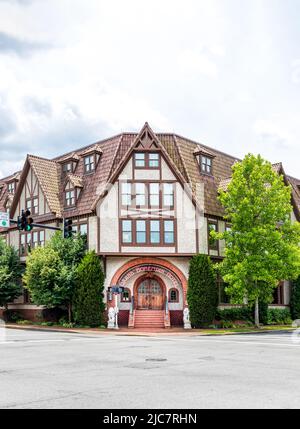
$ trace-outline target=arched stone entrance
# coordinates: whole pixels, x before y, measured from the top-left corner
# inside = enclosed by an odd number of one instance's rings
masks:
[[[118,285],[124,287],[126,294],[130,299],[125,302],[120,296],[119,305],[120,312],[129,312],[129,322],[128,327],[139,326],[134,324],[135,316],[140,320],[142,316],[145,319],[152,317],[156,314],[163,314],[165,319],[165,327],[172,325],[179,326],[183,324],[183,311],[186,306],[187,280],[182,271],[172,263],[164,259],[152,257],[131,259],[117,270],[111,279],[110,286]],[[113,305],[112,301],[109,305]]]

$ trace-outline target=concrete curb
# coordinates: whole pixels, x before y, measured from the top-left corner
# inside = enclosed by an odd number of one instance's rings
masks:
[[[226,336],[247,335],[266,334],[291,333],[296,329],[292,328],[273,330],[264,330],[256,331],[212,333],[199,332],[194,330],[190,331],[166,329],[162,330],[134,330],[136,329],[128,330],[124,329],[114,330],[102,329],[104,330],[97,329],[69,328],[65,328],[29,325],[6,324],[5,328],[31,331],[44,332],[66,333],[73,334],[84,334],[89,335],[93,334],[102,335],[125,336],[155,336],[159,335],[182,336],[184,337],[189,336],[220,336],[218,337]]]

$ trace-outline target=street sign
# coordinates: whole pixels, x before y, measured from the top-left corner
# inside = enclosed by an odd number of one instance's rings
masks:
[[[10,218],[9,213],[5,212],[0,212],[0,227],[5,228],[9,228],[10,226]]]
[[[111,293],[118,294],[120,294],[124,292],[124,287],[117,286],[113,286],[109,289],[111,289]]]

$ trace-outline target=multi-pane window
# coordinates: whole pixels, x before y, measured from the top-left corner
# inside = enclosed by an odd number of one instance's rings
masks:
[[[125,206],[131,206],[132,202],[132,187],[131,183],[122,183],[122,205]]]
[[[135,153],[135,167],[138,168],[144,168],[146,166],[145,157],[145,153]]]
[[[38,246],[42,246],[42,248],[45,244],[45,233],[44,229],[39,231],[33,231],[28,233],[24,233],[20,235],[20,256],[26,256],[31,250],[32,249]]]
[[[65,196],[65,203],[66,207],[71,207],[75,205],[75,190],[68,190],[70,191],[66,191]]]
[[[158,153],[139,153],[139,152],[134,154],[134,164],[135,168],[141,168],[158,169],[160,166],[160,154]]]
[[[137,222],[136,220],[136,243],[139,244],[145,244],[146,242],[146,221],[142,220],[138,220]]]
[[[174,242],[174,221],[172,220],[164,220],[164,243],[167,244],[173,244]]]
[[[93,155],[89,155],[91,156],[86,156],[84,159],[85,173],[93,172],[95,169],[95,156]]]
[[[15,182],[12,182],[8,184],[8,192],[12,194],[14,194],[15,190]]]
[[[211,233],[212,231],[217,232],[218,230],[217,221],[209,221],[208,226],[208,237],[209,249],[212,250],[218,250],[218,240],[211,236]]]
[[[151,244],[159,244],[160,242],[160,221],[156,220],[152,220],[151,222],[150,220],[150,240]]]
[[[211,175],[212,173],[212,158],[205,156],[201,155],[200,158],[200,162],[201,172],[207,174]]]
[[[149,156],[149,167],[152,168],[159,168],[159,154],[157,153],[150,153]]]
[[[64,173],[68,173],[72,172],[72,163],[70,162],[66,162],[68,163],[63,164],[63,171]]]
[[[173,184],[169,183],[164,183],[163,186],[163,206],[166,207],[173,207],[174,205],[174,188]]]
[[[136,199],[136,206],[145,206],[146,204],[146,188],[144,183],[136,183],[135,187]]]
[[[122,239],[123,243],[127,243],[128,244],[132,243],[132,221],[130,220],[123,220],[122,223]]]
[[[161,220],[150,220],[138,219],[134,220],[128,219],[121,220],[122,242],[124,244],[129,244],[133,246],[145,245],[170,246],[175,246],[175,221],[173,220],[159,219]]]
[[[32,214],[38,215],[37,214],[39,213],[39,201],[37,197],[34,197],[32,201]]]
[[[32,200],[31,199],[27,199],[26,202],[26,210],[27,210],[31,211],[32,207]]]
[[[150,207],[158,207],[160,198],[159,197],[159,187],[160,189],[159,183],[150,183],[149,187],[149,191]]]
[[[39,234],[39,245],[42,247],[44,247],[45,243],[45,231],[40,231]]]
[[[38,246],[39,240],[39,234],[38,232],[34,232],[32,235],[32,246],[33,248],[37,246]]]
[[[79,231],[80,235],[87,235],[87,224],[80,224],[79,227]]]

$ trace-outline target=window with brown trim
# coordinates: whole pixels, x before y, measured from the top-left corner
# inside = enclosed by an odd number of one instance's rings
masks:
[[[122,206],[126,207],[130,207],[132,204],[132,187],[131,183],[128,183],[126,182],[121,184],[121,198]]]
[[[133,221],[131,220],[122,220],[122,240],[123,244],[130,244],[133,242],[132,225]]]
[[[39,200],[37,196],[33,197],[26,199],[26,209],[30,211],[32,215],[38,215],[39,213]]]
[[[33,231],[26,233],[24,233],[20,234],[20,256],[27,256],[33,248],[40,246],[43,247],[45,244],[45,231],[43,230],[33,230]]]
[[[134,167],[137,169],[159,169],[160,167],[161,157],[160,159],[160,154],[156,152],[136,152],[134,155]]]
[[[177,289],[173,288],[174,289],[170,289],[169,294],[169,302],[172,303],[179,303],[179,291]]]
[[[71,207],[75,206],[76,199],[75,195],[75,191],[74,189],[70,189],[70,190],[65,191],[65,207]]]
[[[130,303],[131,301],[131,293],[130,289],[127,288],[126,287],[121,295],[121,302],[124,303]]]
[[[136,223],[136,243],[139,244],[146,244],[147,240],[147,234],[146,225],[146,221],[144,220],[137,220]]]
[[[84,159],[84,169],[85,173],[90,173],[95,171],[95,154],[87,156]]]
[[[175,186],[173,182],[120,182],[120,196],[121,206],[124,208],[157,208],[161,208],[173,210],[175,206]]]
[[[70,173],[74,172],[73,171],[73,163],[71,162],[67,162],[63,164],[63,171],[65,174]]]
[[[146,219],[121,219],[121,239],[123,245],[137,246],[175,246],[175,221],[167,219]]]
[[[174,184],[172,183],[164,183],[163,186],[163,207],[167,207],[172,208],[174,207]]]
[[[149,186],[149,207],[159,207],[160,205],[160,187],[159,183],[150,183]]]
[[[135,199],[136,207],[145,207],[146,205],[146,187],[145,183],[135,183]]]
[[[134,156],[134,164],[135,168],[146,168],[146,154],[144,153],[135,153]]]
[[[200,168],[201,172],[208,175],[212,175],[212,158],[204,155],[200,155],[199,160],[200,164]]]
[[[7,187],[8,193],[14,194],[15,192],[16,187],[16,183],[15,181],[13,182],[8,183]]]
[[[216,221],[210,221],[209,219],[208,224],[208,242],[209,250],[218,251],[219,246],[218,245],[218,240],[214,239],[211,235],[211,231],[212,231],[218,232],[218,222]]]

